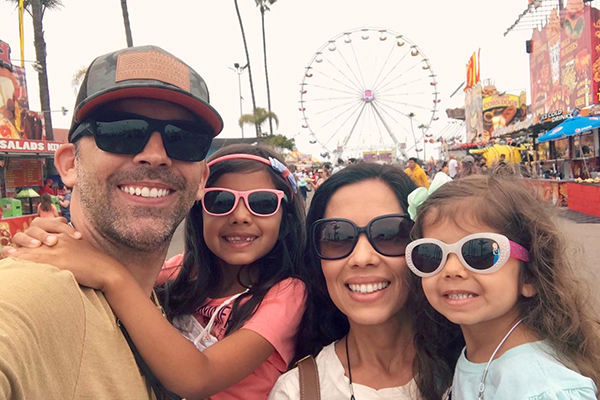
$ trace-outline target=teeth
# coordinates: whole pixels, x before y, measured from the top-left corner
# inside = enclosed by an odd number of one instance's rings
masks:
[[[379,282],[381,283],[363,284],[349,284],[347,285],[352,292],[356,293],[360,293],[364,294],[371,293],[387,288],[391,282]]]
[[[245,237],[247,238],[233,237],[227,236],[223,238],[229,242],[235,243],[236,242],[251,242],[255,240],[257,238],[253,237]]]
[[[454,300],[465,299],[474,297],[474,295],[469,293],[470,294],[449,294],[446,296],[450,299]]]
[[[172,192],[168,189],[162,189],[143,187],[131,187],[123,186],[119,188],[122,190],[122,191],[131,195],[139,196],[149,198],[163,197],[168,195]]]

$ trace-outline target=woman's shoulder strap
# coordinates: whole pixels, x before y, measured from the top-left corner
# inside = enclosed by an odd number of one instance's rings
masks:
[[[297,362],[299,374],[300,400],[320,400],[320,391],[319,378],[317,366],[315,359],[311,356],[308,356]]]

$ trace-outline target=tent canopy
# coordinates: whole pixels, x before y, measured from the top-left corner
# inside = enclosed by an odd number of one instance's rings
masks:
[[[24,189],[19,192],[16,196],[16,198],[23,198],[40,197],[40,195],[34,190],[30,188],[26,189]]]
[[[600,117],[585,117],[578,116],[567,119],[559,125],[544,134],[537,139],[538,143],[560,139],[578,134],[587,132],[599,127],[600,127]]]

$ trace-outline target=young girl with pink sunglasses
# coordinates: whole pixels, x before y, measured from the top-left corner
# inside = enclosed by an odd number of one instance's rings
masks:
[[[266,399],[277,378],[286,370],[294,355],[296,332],[305,308],[306,291],[301,263],[304,246],[304,203],[298,198],[294,176],[271,150],[257,146],[231,145],[218,151],[208,161],[210,173],[202,199],[193,207],[186,220],[185,253],[167,261],[158,281],[164,284],[155,290],[166,319],[161,315],[142,290],[131,290],[135,283],[121,264],[111,259],[102,261],[114,268],[93,269],[97,262],[86,262],[102,255],[93,253],[91,247],[81,251],[76,240],[61,239],[54,247],[67,246],[70,254],[78,254],[77,260],[58,260],[51,247],[43,248],[48,257],[47,262],[72,271],[80,284],[103,290],[110,304],[145,363],[162,384],[158,398],[173,398],[225,400],[234,399]]]
[[[548,210],[537,202],[523,182],[491,176],[474,176],[444,184],[419,206],[412,235],[416,239],[406,248],[406,259],[409,267],[421,282],[416,285],[418,295],[425,296],[430,306],[423,300],[424,311],[434,319],[441,315],[461,327],[466,345],[457,363],[451,395],[452,400],[473,399],[534,399],[539,400],[596,399],[600,382],[600,341],[599,326],[586,302],[585,291],[574,275],[565,245]]]

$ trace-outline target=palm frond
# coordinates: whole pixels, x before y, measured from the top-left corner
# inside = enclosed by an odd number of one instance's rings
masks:
[[[241,116],[239,120],[239,126],[241,127],[244,125],[255,125],[255,116],[251,114],[245,114]]]

